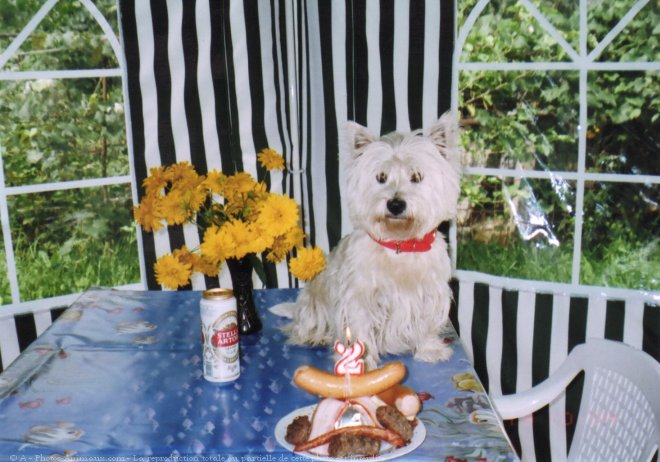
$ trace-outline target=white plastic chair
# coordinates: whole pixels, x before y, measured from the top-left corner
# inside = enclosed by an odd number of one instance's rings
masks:
[[[650,461],[660,446],[660,364],[648,354],[619,342],[599,339],[590,339],[585,343],[574,348],[561,366],[546,380],[529,390],[511,395],[493,397],[494,406],[504,420],[527,416],[551,402],[558,397],[581,371],[585,372],[584,385],[576,429],[567,460],[588,462],[601,461]]]

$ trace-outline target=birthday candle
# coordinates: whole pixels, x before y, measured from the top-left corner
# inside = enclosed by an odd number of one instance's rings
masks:
[[[345,345],[339,341],[335,341],[334,348],[335,352],[341,356],[335,364],[334,371],[335,375],[360,375],[364,373],[364,359],[362,359],[365,349],[363,343],[358,339],[353,343],[350,342],[350,329],[347,328],[347,345]]]

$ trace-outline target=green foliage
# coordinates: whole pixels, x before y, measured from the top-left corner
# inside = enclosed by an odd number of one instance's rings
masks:
[[[129,170],[121,78],[98,77],[53,80],[47,79],[0,81],[0,148],[7,187],[126,175]],[[33,299],[79,291],[90,285],[121,285],[139,280],[138,260],[131,212],[132,208],[130,186],[124,185],[8,196],[10,223],[22,300]],[[118,68],[118,61],[101,27],[79,1],[60,1],[54,7],[2,69],[8,71]],[[44,3],[38,0],[0,0],[0,51],[4,51]],[[117,34],[116,0],[100,0],[94,2]],[[5,277],[0,280],[0,293],[3,303],[10,302],[8,281]],[[0,271],[6,274],[4,254]]]
[[[463,140],[468,166],[559,171],[576,171],[578,167],[579,103],[579,73],[575,71],[462,71],[459,77],[459,105],[465,125]],[[486,176],[473,176],[463,179],[463,210],[459,217],[459,267],[515,276],[548,280],[570,280],[570,274],[552,275],[537,271],[535,262],[546,259],[545,267],[555,267],[557,255],[569,256],[575,224],[576,184],[556,177],[549,181],[499,180]],[[657,250],[659,188],[654,185],[599,182],[585,184],[582,244],[583,252],[581,278],[585,283],[637,288],[658,286],[642,266],[657,267],[660,257]],[[657,71],[589,71],[587,101],[588,112],[586,169],[593,172],[658,175],[660,171],[657,155],[660,143],[658,122],[660,85]],[[516,0],[492,0],[484,10],[467,39],[460,61],[488,62],[570,61],[568,54],[547,34],[529,11]],[[596,59],[600,61],[651,61],[659,59],[657,10],[651,1]],[[539,239],[524,241],[512,239],[513,227],[507,225],[513,218],[509,201],[524,205],[532,196],[546,217],[563,250],[545,249],[549,242]],[[606,1],[588,1],[587,53],[593,51],[635,3],[630,0]],[[579,4],[571,0],[531,1],[579,54]],[[477,1],[460,0],[459,5],[459,28],[465,21]],[[650,261],[622,258],[621,248],[627,256],[645,254]],[[637,274],[639,282],[623,274]],[[499,231],[498,236],[479,228]]]
[[[569,246],[551,247],[540,247],[530,246],[516,236],[507,244],[505,252],[499,242],[483,242],[476,240],[461,240],[458,247],[458,266],[462,269],[480,271],[506,277],[563,282],[570,282],[571,278],[572,251]]]
[[[617,237],[609,240],[607,248],[598,247],[593,252],[589,246],[583,251],[581,261],[581,283],[602,286],[622,287],[656,291],[660,290],[660,239],[654,239],[646,243],[640,244],[629,238]]]
[[[114,286],[139,281],[139,272],[136,241],[134,233],[112,242],[101,239],[92,239],[77,242],[71,246],[66,246],[54,252],[46,250],[51,246],[49,242],[19,240],[16,244],[16,260],[19,278],[19,289],[24,300],[32,300],[83,291],[92,286]],[[0,297],[4,303],[11,302],[8,285],[0,284]]]

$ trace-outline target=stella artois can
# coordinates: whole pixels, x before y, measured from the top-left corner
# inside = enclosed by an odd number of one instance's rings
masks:
[[[237,379],[240,374],[239,351],[239,332],[238,328],[236,300],[231,289],[211,289],[203,292],[200,304],[200,311],[203,342],[203,372],[205,379],[214,382],[227,382]]]

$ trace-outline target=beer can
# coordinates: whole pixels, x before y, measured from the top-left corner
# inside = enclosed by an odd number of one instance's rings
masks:
[[[200,304],[200,312],[203,343],[203,373],[205,379],[214,382],[227,382],[237,379],[240,374],[239,349],[239,332],[238,328],[236,300],[231,289],[211,289],[203,292]]]

